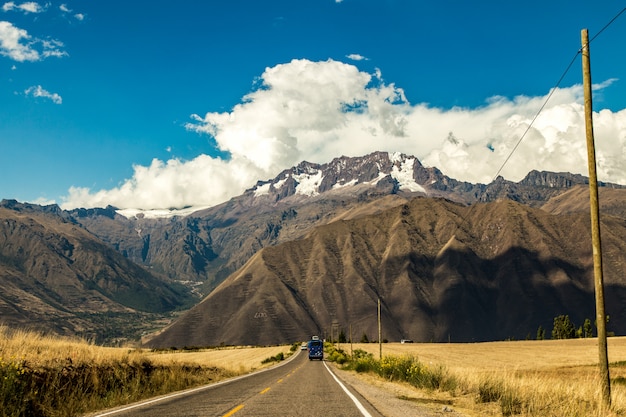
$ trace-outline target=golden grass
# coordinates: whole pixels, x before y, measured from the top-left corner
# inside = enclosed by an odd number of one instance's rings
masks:
[[[5,326],[0,326],[0,416],[74,416],[212,382],[251,371],[269,365],[261,362],[280,353],[289,354],[291,346],[282,346],[267,348],[225,348],[188,352],[173,352],[161,353],[131,348],[114,348],[97,346],[78,339],[60,338],[22,330],[12,330]]]
[[[426,393],[432,397],[452,399],[456,407],[473,416],[507,415],[503,407],[495,406],[493,402],[482,402],[477,399],[480,392],[488,391],[491,386],[512,403],[511,415],[536,416],[605,416],[626,415],[626,337],[609,338],[608,347],[612,385],[612,410],[603,410],[601,404],[599,376],[597,339],[497,342],[461,344],[401,344],[397,343],[383,344],[383,356],[413,356],[427,366],[442,366],[460,382],[459,387],[451,393]],[[375,360],[379,357],[379,344],[352,344],[352,350],[361,349],[374,355]],[[345,344],[340,347],[349,353],[351,344]]]
[[[469,416],[492,416],[509,415],[532,416],[611,416],[626,415],[626,337],[609,338],[609,354],[612,383],[612,410],[604,411],[599,407],[598,356],[596,339],[581,339],[558,341],[530,341],[459,344],[383,344],[383,356],[412,356],[433,369],[442,366],[459,385],[448,391],[420,390],[403,386],[403,398],[409,401],[430,401],[434,404],[451,403],[455,409]],[[4,376],[0,399],[21,410],[22,415],[29,415],[35,406],[39,414],[53,416],[70,415],[111,406],[155,394],[157,389],[134,393],[123,390],[118,396],[108,394],[108,386],[117,386],[129,371],[141,378],[153,378],[155,388],[173,390],[214,381],[233,375],[248,372],[265,366],[261,362],[280,353],[289,354],[290,346],[254,348],[219,348],[196,351],[177,351],[155,352],[132,348],[113,348],[97,346],[78,339],[57,338],[26,331],[16,331],[0,326],[0,370]],[[42,390],[34,394],[26,390],[34,380],[52,384],[65,384],[72,379],[82,384],[94,380],[101,381],[98,398],[84,399],[76,396],[78,391],[88,391],[84,385],[68,391],[66,400],[59,400],[59,391],[48,388],[51,398],[45,399]],[[353,344],[351,348],[365,350],[378,359],[378,344]],[[498,401],[487,401],[491,389],[497,393]],[[14,390],[24,398],[15,400],[10,390]],[[340,348],[350,353],[350,344],[344,344]]]
[[[5,326],[0,326],[0,358],[6,360],[14,360],[25,361],[32,367],[38,367],[56,365],[69,362],[76,364],[95,364],[119,361],[130,361],[147,359],[158,365],[180,364],[222,368],[232,372],[245,373],[267,365],[260,364],[263,360],[276,355],[281,352],[287,355],[291,346],[255,347],[230,347],[200,350],[196,351],[174,351],[154,352],[149,350],[130,348],[104,347],[91,344],[81,339],[61,338],[57,336],[46,336],[38,333],[25,330],[12,330]]]
[[[524,369],[528,370],[597,364],[598,360],[597,338],[583,339],[531,341],[497,342],[471,343],[415,343],[411,344],[387,343],[382,345],[383,355],[396,355],[411,354],[419,357],[422,362],[445,363],[448,368],[463,371],[464,369],[475,370],[480,369],[485,371],[500,370]],[[608,339],[609,362],[626,361],[626,337],[614,337]],[[360,344],[354,343],[352,349],[361,349],[371,353],[377,358],[379,354],[379,344]],[[350,344],[343,344],[341,348],[349,352]]]
[[[282,352],[286,355],[290,351],[290,346],[284,346],[262,347],[232,347],[211,349],[189,352],[153,352],[145,354],[155,363],[162,364],[174,363],[197,364],[205,366],[211,366],[223,368],[236,373],[246,373],[266,366],[270,366],[272,363],[262,364],[261,362],[269,357],[273,357]]]

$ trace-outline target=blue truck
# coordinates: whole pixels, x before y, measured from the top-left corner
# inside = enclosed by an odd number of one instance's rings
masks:
[[[319,340],[317,337],[313,337],[308,343],[308,355],[310,360],[316,359],[323,360],[323,341]]]

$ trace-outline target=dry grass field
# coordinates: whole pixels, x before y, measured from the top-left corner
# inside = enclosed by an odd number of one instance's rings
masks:
[[[162,352],[131,348],[118,348],[98,346],[91,344],[79,339],[61,338],[54,336],[43,336],[37,333],[26,331],[11,331],[7,328],[0,326],[0,360],[6,361],[22,361],[32,368],[71,363],[75,365],[84,364],[96,364],[114,362],[130,362],[144,360],[148,360],[157,365],[197,365],[220,368],[237,374],[251,371],[267,365],[260,364],[263,360],[276,355],[281,352],[285,354],[289,352],[291,346],[255,347],[232,347],[209,349],[194,351],[166,351]]]
[[[92,411],[104,409],[167,393],[213,382],[271,365],[275,361],[266,361],[279,355],[286,357],[290,352],[291,346],[205,349],[188,352],[177,351],[157,352],[133,348],[113,348],[97,346],[78,339],[60,338],[22,330],[13,330],[0,325],[0,416],[40,416],[61,417],[81,415]]]
[[[461,415],[474,416],[617,416],[626,415],[626,337],[609,338],[609,352],[613,408],[605,411],[599,405],[598,356],[596,339],[499,342],[464,344],[383,344],[384,366],[403,362],[394,358],[414,358],[425,367],[435,370],[431,375],[441,376],[447,387],[436,389],[419,389],[406,383],[365,375],[360,376],[369,383],[380,386],[393,384],[397,397],[441,409],[441,404],[449,405]],[[73,416],[196,385],[203,384],[268,366],[261,361],[292,351],[291,346],[222,348],[188,351],[153,351],[131,348],[112,348],[96,346],[77,339],[61,339],[24,331],[12,331],[0,325],[0,409],[7,415]],[[378,360],[379,348],[378,344],[343,344],[339,347],[347,353],[357,349],[371,353]],[[140,392],[129,391],[131,387],[142,387]],[[84,392],[92,392],[94,397],[84,398]]]
[[[609,338],[608,346],[613,407],[610,411],[601,409],[600,401],[597,339],[586,339],[498,342],[463,344],[407,344],[391,343],[382,345],[383,356],[413,356],[425,365],[433,368],[443,366],[447,372],[460,382],[458,388],[449,392],[422,392],[403,383],[403,396],[423,399],[429,397],[434,401],[449,401],[459,410],[470,416],[507,415],[491,401],[476,401],[484,387],[492,385],[511,396],[519,406],[511,415],[540,416],[609,416],[626,415],[626,337]],[[379,359],[379,344],[344,344],[339,347],[348,353],[352,350],[360,349],[373,354],[375,359]],[[407,394],[407,389],[414,395]]]
[[[484,372],[522,370],[544,370],[548,368],[576,367],[597,364],[598,360],[597,339],[593,338],[583,339],[500,342],[468,343],[409,343],[405,344],[395,343],[386,343],[382,345],[383,356],[409,354],[417,356],[424,363],[432,362],[445,364],[448,368],[460,371],[479,371]],[[608,339],[609,362],[615,362],[626,361],[626,337],[614,337]],[[379,354],[379,344],[361,344],[353,343],[353,349],[361,349],[371,353],[377,358]],[[342,344],[341,348],[349,353],[351,344]]]
[[[281,352],[286,355],[290,350],[290,346],[284,346],[260,347],[234,347],[210,349],[188,352],[145,352],[146,357],[155,363],[166,365],[174,363],[195,364],[205,366],[222,368],[236,374],[241,374],[246,373],[271,365],[271,362],[261,364],[267,358],[274,357]]]

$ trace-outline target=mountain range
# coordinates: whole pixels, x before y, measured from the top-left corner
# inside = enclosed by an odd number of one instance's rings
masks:
[[[169,326],[143,339],[147,345],[160,347],[232,344],[270,344],[303,340],[313,334],[327,335],[332,327],[374,338],[376,303],[380,298],[386,339],[409,338],[422,341],[467,341],[524,338],[540,326],[550,329],[553,316],[568,313],[577,324],[594,314],[587,178],[579,175],[532,171],[519,183],[498,178],[486,185],[456,181],[406,155],[379,152],[357,158],[340,157],[324,165],[304,162],[254,186],[225,203],[184,216],[154,218],[143,212],[119,210],[113,207],[64,211],[56,206],[37,206],[4,199],[0,205],[0,278],[3,288],[0,298],[1,321],[11,325],[35,326],[62,333],[89,334],[99,341],[122,337],[111,329],[111,323],[134,329],[125,336],[131,338],[161,326],[173,311],[175,319]],[[601,184],[607,294],[607,311],[611,316],[610,331],[624,333],[623,293],[626,192],[620,185]]]

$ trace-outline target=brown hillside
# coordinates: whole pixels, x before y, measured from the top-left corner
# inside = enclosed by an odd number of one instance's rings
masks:
[[[593,278],[588,214],[581,213],[554,215],[510,201],[465,206],[441,199],[417,198],[408,203],[371,216],[328,224],[314,229],[306,238],[263,249],[200,303],[177,321],[147,342],[149,346],[188,346],[230,344],[269,344],[304,340],[314,334],[329,335],[334,324],[358,341],[364,333],[372,340],[377,338],[376,307],[379,296],[382,304],[383,338],[390,340],[409,338],[419,341],[473,341],[533,337],[539,325],[550,331],[554,316],[567,313],[576,325],[594,316]],[[604,216],[605,283],[607,290],[607,312],[611,316],[610,329],[620,334],[626,332],[626,313],[623,309],[626,224],[619,218]]]
[[[578,185],[548,200],[541,208],[553,214],[580,212],[588,213],[590,209],[590,192],[588,186]],[[601,215],[610,215],[626,219],[626,189],[620,188],[609,188],[599,187],[598,199]]]
[[[153,275],[129,261],[112,248],[101,242],[80,226],[69,221],[57,212],[21,205],[12,209],[0,207],[0,319],[1,324],[25,327],[67,335],[80,335],[100,340],[104,337],[113,317],[127,316],[138,320],[142,313],[152,313],[169,311],[182,303],[187,297]],[[135,325],[127,323],[127,327],[131,328]],[[125,329],[118,329],[119,334]]]

